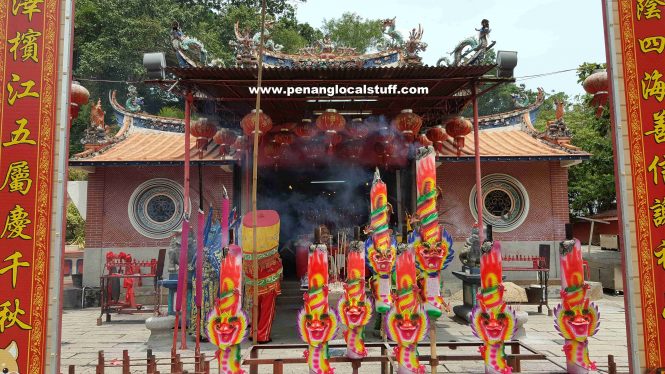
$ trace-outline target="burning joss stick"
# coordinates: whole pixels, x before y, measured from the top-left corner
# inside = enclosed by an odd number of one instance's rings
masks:
[[[440,226],[438,217],[437,204],[436,172],[435,153],[433,147],[423,147],[418,150],[416,157],[416,174],[417,196],[416,219],[418,225],[409,238],[409,243],[414,249],[418,266],[421,271],[420,278],[422,285],[423,298],[426,302],[424,307],[429,317],[434,318],[440,317],[445,306],[444,301],[440,294],[440,271],[446,268],[453,258],[454,252],[452,248],[452,237]]]
[[[366,251],[369,264],[374,274],[372,281],[372,288],[376,302],[375,307],[377,312],[384,313],[388,311],[392,303],[391,293],[391,275],[395,261],[396,251],[396,241],[392,236],[389,227],[389,210],[386,184],[381,180],[378,168],[375,173],[374,178],[370,192],[370,205],[371,209],[369,230],[371,235],[366,242]]]

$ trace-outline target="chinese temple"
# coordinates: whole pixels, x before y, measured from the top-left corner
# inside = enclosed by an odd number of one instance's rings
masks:
[[[434,66],[423,65],[417,53],[427,46],[421,40],[423,31],[419,26],[406,38],[394,37],[375,53],[359,54],[350,48],[334,46],[327,38],[290,56],[269,39],[264,50],[263,87],[305,88],[397,86],[427,88],[427,94],[403,95],[283,95],[264,93],[261,98],[262,110],[272,124],[261,136],[259,157],[258,208],[278,211],[281,221],[279,247],[286,277],[302,276],[304,265],[297,263],[298,247],[310,241],[313,227],[325,224],[335,241],[352,235],[352,227],[367,225],[369,208],[365,202],[373,170],[378,167],[389,186],[389,201],[394,210],[391,226],[398,232],[414,211],[413,167],[409,163],[417,146],[433,144],[436,151],[438,188],[441,192],[440,211],[443,223],[461,248],[476,220],[474,152],[475,144],[473,131],[455,132],[455,118],[471,104],[475,89],[477,97],[512,79],[499,76],[497,64],[479,64],[477,51]],[[133,86],[125,93],[110,92],[109,99],[121,129],[110,137],[99,120],[92,120],[85,139],[85,151],[72,157],[69,165],[88,171],[88,182],[85,283],[96,284],[104,251],[111,250],[153,257],[158,249],[168,247],[186,209],[181,183],[185,156],[184,121],[145,113]],[[564,224],[568,222],[567,169],[590,156],[573,146],[561,112],[543,133],[532,127],[544,99],[542,90],[534,101],[517,97],[514,110],[478,118],[485,223],[492,225],[495,238],[502,241],[507,254],[536,255],[540,244],[555,246],[564,236]],[[194,127],[212,124],[207,134],[192,135],[189,149],[192,168],[191,202],[203,197],[203,206],[218,209],[224,186],[237,212],[245,213],[249,208],[250,144],[240,122],[252,110],[256,95],[250,91],[257,79],[257,40],[236,24],[237,66],[221,67],[206,63],[200,45],[183,34],[174,36],[174,48],[181,66],[164,68],[172,79],[151,82],[183,95],[193,92]],[[459,289],[450,276],[446,288]],[[419,120],[412,126],[408,120],[413,116]]]

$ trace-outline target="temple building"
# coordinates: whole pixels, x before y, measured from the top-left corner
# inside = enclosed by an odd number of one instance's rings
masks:
[[[391,227],[398,235],[415,209],[413,154],[416,147],[432,144],[437,152],[437,186],[440,190],[439,218],[455,240],[454,250],[461,252],[476,220],[474,131],[446,132],[447,123],[460,120],[457,116],[476,99],[502,84],[513,82],[512,72],[500,63],[481,64],[484,52],[493,46],[481,32],[475,46],[459,45],[451,60],[432,67],[423,65],[418,55],[427,45],[421,41],[423,30],[418,26],[409,36],[390,39],[374,53],[360,54],[350,48],[338,47],[326,39],[295,54],[286,54],[271,40],[264,45],[262,86],[294,91],[292,95],[263,92],[260,107],[273,125],[260,136],[258,174],[258,208],[278,211],[281,223],[279,250],[287,280],[301,274],[298,253],[310,240],[315,226],[326,225],[336,246],[353,233],[353,226],[366,226],[369,218],[369,187],[376,167],[388,186],[389,202],[392,207]],[[121,130],[113,136],[106,135],[103,122],[92,123],[85,136],[85,151],[72,157],[69,165],[88,172],[87,216],[84,285],[97,286],[106,251],[124,251],[138,258],[154,258],[159,249],[168,247],[186,211],[196,212],[200,196],[206,208],[218,212],[225,187],[233,206],[241,215],[250,210],[251,138],[241,125],[242,119],[254,109],[257,74],[257,40],[236,24],[237,66],[224,67],[206,62],[207,56],[183,34],[176,34],[174,46],[180,66],[163,69],[168,78],[147,81],[183,96],[193,95],[194,123],[213,122],[216,131],[201,138],[191,137],[191,200],[187,204],[183,193],[184,121],[143,113],[135,90],[108,95]],[[556,247],[565,236],[564,224],[568,223],[568,168],[591,156],[571,144],[562,113],[541,133],[533,125],[544,99],[542,90],[534,101],[521,101],[514,111],[478,117],[484,222],[492,226],[493,238],[502,241],[505,255],[537,255],[541,244],[551,245],[551,278],[559,277]],[[400,88],[427,88],[426,93],[399,94],[395,92],[369,93],[368,88],[393,86]],[[443,274],[446,289],[458,290],[462,284],[448,273],[462,267],[457,257]],[[363,88],[364,93],[327,95],[329,87]],[[422,123],[412,128],[403,124],[415,115]],[[329,121],[316,121],[324,115]]]

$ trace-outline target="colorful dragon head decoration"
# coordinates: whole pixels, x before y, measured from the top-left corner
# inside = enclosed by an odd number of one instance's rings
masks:
[[[364,344],[363,335],[364,328],[369,322],[371,317],[372,307],[371,302],[366,298],[365,291],[365,256],[363,248],[355,248],[351,247],[347,257],[347,278],[344,288],[344,293],[338,304],[339,319],[347,328],[344,336],[347,343],[347,356],[351,358],[361,358],[367,356],[367,351]]]
[[[247,333],[248,322],[246,314],[242,310],[241,290],[242,286],[242,250],[237,245],[230,245],[228,253],[221,263],[220,274],[220,296],[216,301],[214,307],[208,314],[207,334],[210,342],[219,348],[217,354],[222,374],[239,374],[244,372],[240,367],[240,345],[245,338]]]
[[[378,168],[375,173],[370,193],[370,207],[371,207],[369,232],[372,234],[366,241],[367,260],[371,269],[375,275],[372,288],[376,302],[376,310],[380,313],[384,313],[388,311],[392,303],[390,291],[391,291],[391,282],[390,278],[394,266],[397,250],[397,243],[389,228],[390,210],[388,203],[387,188],[386,184],[381,180]]]
[[[474,335],[483,341],[484,345],[480,347],[480,352],[485,361],[486,373],[497,373],[508,374],[512,372],[512,368],[507,364],[504,348],[504,341],[511,339],[516,329],[516,314],[505,302],[503,298],[504,290],[502,283],[502,269],[501,246],[499,241],[484,243],[481,249],[482,253],[480,262],[481,286],[477,295],[477,304],[472,311],[471,324]]]
[[[424,373],[424,366],[420,365],[418,358],[417,345],[425,336],[428,325],[428,320],[419,302],[416,280],[416,269],[413,251],[407,251],[400,254],[397,259],[396,270],[396,289],[395,302],[386,317],[387,332],[390,339],[396,342],[395,354],[399,365],[398,373],[402,374],[413,373]]]
[[[562,302],[554,309],[555,321],[555,327],[559,333],[565,340],[564,349],[567,359],[568,373],[586,373],[590,370],[596,370],[596,364],[590,360],[588,349],[588,337],[595,335],[599,328],[599,319],[600,315],[597,306],[589,300],[586,294],[589,286],[584,282],[583,271],[583,261],[581,245],[577,239],[560,242],[561,290]]]
[[[421,271],[421,296],[425,302],[424,306],[429,317],[434,318],[440,317],[445,304],[440,294],[440,271],[448,266],[453,259],[454,252],[452,248],[453,240],[449,233],[442,228],[439,224],[437,205],[436,173],[435,152],[431,146],[419,148],[416,157],[416,175],[417,195],[416,220],[418,222],[417,229],[412,232],[409,238],[409,243],[414,249],[418,267]]]
[[[328,342],[335,336],[337,329],[337,319],[335,313],[329,309],[328,296],[328,257],[326,245],[315,244],[310,247],[308,259],[308,290],[304,295],[304,306],[298,316],[298,325],[302,340],[308,344],[309,348],[305,353],[311,374],[330,374],[334,372],[329,363]]]

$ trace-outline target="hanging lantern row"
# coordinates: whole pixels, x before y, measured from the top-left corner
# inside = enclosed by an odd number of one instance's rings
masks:
[[[303,139],[311,139],[320,131],[324,133],[326,146],[329,152],[344,139],[341,132],[345,131],[353,139],[362,139],[368,136],[372,129],[377,129],[375,136],[375,149],[378,154],[385,155],[393,152],[395,147],[391,144],[395,139],[395,134],[391,127],[379,122],[370,123],[360,118],[353,118],[347,127],[346,119],[334,109],[327,109],[318,116],[314,126],[311,119],[302,119],[300,123],[287,123],[280,126],[271,135],[270,142],[282,148],[290,146],[295,140],[297,136]],[[423,146],[433,145],[438,153],[444,153],[444,145],[449,137],[453,138],[452,144],[457,150],[457,155],[460,156],[465,144],[465,138],[472,130],[471,122],[466,118],[458,116],[447,120],[444,124],[428,128],[424,134],[419,134],[423,122],[422,118],[410,109],[404,109],[393,120],[394,127],[401,133],[403,138],[407,143],[416,142]],[[245,136],[253,136],[255,129],[256,111],[254,109],[242,119],[241,123]],[[272,128],[272,121],[269,116],[259,110],[259,136],[265,136]],[[344,145],[342,152],[352,155],[360,155],[357,146]],[[309,152],[313,158],[318,157],[318,149],[313,152]]]
[[[583,83],[583,87],[588,94],[594,95],[589,105],[596,108],[596,117],[600,117],[602,114],[609,98],[608,87],[608,75],[606,70],[599,69],[585,79]]]

